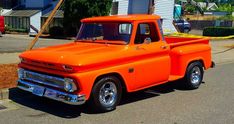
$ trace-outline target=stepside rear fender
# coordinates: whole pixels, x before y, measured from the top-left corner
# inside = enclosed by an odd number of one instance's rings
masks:
[[[170,53],[171,61],[171,75],[185,76],[186,69],[189,64],[190,63],[194,61],[201,61],[204,66],[204,69],[206,69],[210,68],[212,63],[211,58],[211,48],[209,44],[191,44],[187,45],[175,47],[173,49],[172,48]]]

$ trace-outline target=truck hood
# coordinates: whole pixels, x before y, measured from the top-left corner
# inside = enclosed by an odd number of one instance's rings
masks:
[[[115,60],[121,56],[126,55],[126,51],[129,47],[126,45],[113,45],[109,44],[91,43],[85,43],[76,42],[72,43],[55,46],[36,49],[24,52],[19,56],[24,60],[29,60],[35,62],[45,63],[52,64],[58,64],[74,66],[93,66],[96,64],[100,65],[101,64],[109,62]]]

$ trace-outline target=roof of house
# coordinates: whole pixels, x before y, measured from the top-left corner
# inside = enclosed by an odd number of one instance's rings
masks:
[[[82,18],[81,22],[85,22],[98,21],[133,21],[148,20],[155,20],[160,19],[160,16],[156,15],[152,15],[140,14],[134,14],[132,15],[123,15],[107,16],[95,17],[83,19]]]
[[[213,7],[217,8],[219,7],[215,4],[217,3],[208,3],[207,10],[213,9],[211,8]],[[202,8],[206,8],[206,2],[199,2],[196,4]]]
[[[30,17],[38,13],[39,12],[41,11],[39,10],[13,10],[5,14],[4,15],[4,16],[17,17]]]
[[[54,18],[63,18],[64,16],[64,11],[60,10],[57,10],[56,15],[55,13]],[[50,17],[48,16],[53,12],[51,11],[47,13],[42,16],[42,17],[46,18]]]

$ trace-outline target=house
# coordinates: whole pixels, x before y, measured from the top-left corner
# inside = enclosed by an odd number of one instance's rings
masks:
[[[201,2],[197,2],[197,5],[204,9],[208,11],[213,10],[214,10],[218,9],[218,5],[217,7],[216,3],[211,3]]]
[[[52,21],[51,22],[46,28],[44,32],[45,33],[49,33],[49,29],[53,27],[61,27],[62,29],[63,25],[64,11],[60,10],[57,10],[56,14],[54,16]],[[41,25],[43,25],[46,21],[50,15],[52,11],[48,13],[43,15],[41,18]]]
[[[59,0],[10,0],[13,1],[17,4],[13,4],[12,2],[3,2],[3,4],[6,4],[9,10],[8,12],[3,14],[3,15],[5,19],[5,24],[14,29],[22,29],[29,33],[34,34],[38,32],[38,31],[41,27],[41,17],[46,14],[50,12],[54,7],[58,1]],[[3,1],[7,1],[9,0],[5,0]]]
[[[117,15],[132,14],[155,14],[160,15],[163,20],[163,29],[165,33],[170,32],[175,32],[176,30],[173,24],[173,19],[174,7],[175,3],[174,0],[113,0],[113,4],[112,11],[111,10],[112,15],[119,14]]]
[[[12,10],[12,8],[13,8],[20,4],[21,1],[17,0],[0,0],[0,8],[2,8],[2,12],[1,10],[0,15],[3,15]]]

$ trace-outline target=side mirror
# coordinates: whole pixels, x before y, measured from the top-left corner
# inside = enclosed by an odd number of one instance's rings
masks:
[[[144,44],[150,44],[152,42],[151,38],[148,37],[144,39]]]

